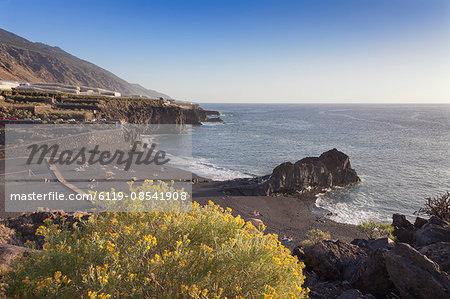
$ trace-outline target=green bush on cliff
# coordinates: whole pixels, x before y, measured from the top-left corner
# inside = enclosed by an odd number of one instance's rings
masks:
[[[26,298],[67,298],[75,296],[83,298],[288,298],[306,298],[307,292],[302,286],[304,279],[302,272],[304,265],[291,256],[288,250],[282,246],[275,235],[265,235],[249,223],[245,224],[241,218],[232,216],[230,211],[211,203],[204,207],[194,204],[191,212],[110,213],[92,215],[70,229],[68,225],[59,225],[49,222],[38,229],[38,234],[44,236],[45,242],[42,253],[35,253],[18,261],[6,277],[4,291],[7,296]]]
[[[309,231],[308,231],[306,235],[308,239],[301,242],[301,245],[305,247],[313,246],[314,245],[324,240],[328,240],[332,238],[328,232],[323,232],[322,230],[318,229],[313,229]]]
[[[367,238],[372,239],[376,239],[390,237],[388,238],[394,239],[394,236],[392,234],[393,230],[394,230],[393,226],[382,222],[377,222],[372,219],[368,220],[370,221],[364,222],[363,222],[356,227],[358,230],[365,234]]]

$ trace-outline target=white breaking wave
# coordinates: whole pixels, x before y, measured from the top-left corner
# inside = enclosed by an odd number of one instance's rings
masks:
[[[207,126],[213,126],[222,125],[225,123],[221,122],[201,122],[202,125]]]
[[[373,219],[377,221],[384,221],[388,223],[389,219],[384,217],[381,213],[371,210],[367,208],[359,208],[355,206],[356,202],[332,202],[331,197],[330,199],[326,193],[321,193],[315,196],[317,197],[315,204],[317,207],[325,209],[333,213],[329,218],[334,221],[341,223],[344,223],[356,225],[368,220]]]
[[[230,180],[238,178],[250,178],[254,176],[241,172],[236,170],[232,170],[227,168],[216,165],[207,159],[203,158],[193,158],[175,157],[171,156],[171,165],[178,168],[192,172],[199,176],[218,181],[223,181]]]

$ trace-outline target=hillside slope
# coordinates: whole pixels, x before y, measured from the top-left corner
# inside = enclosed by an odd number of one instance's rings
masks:
[[[10,32],[4,30],[0,28],[0,80],[9,80],[33,82],[51,82],[104,88],[105,89],[118,91],[125,95],[144,95],[153,98],[171,98],[166,95],[153,90],[146,89],[138,84],[131,84],[110,72],[95,65],[89,62],[78,58],[64,51],[58,47],[53,47],[40,43],[31,42]]]

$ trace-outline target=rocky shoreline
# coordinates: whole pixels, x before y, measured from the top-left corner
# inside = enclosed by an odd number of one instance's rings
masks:
[[[242,179],[220,182],[194,176],[193,199],[197,202],[204,205],[211,201],[223,207],[230,207],[233,214],[253,223],[263,223],[266,227],[266,233],[274,233],[280,237],[280,242],[305,264],[305,286],[310,288],[310,298],[448,298],[450,294],[449,264],[450,248],[450,223],[433,216],[429,220],[418,217],[413,225],[402,215],[394,214],[393,222],[395,241],[387,238],[377,239],[364,239],[364,235],[353,225],[337,223],[329,219],[325,213],[318,213],[315,205],[316,195],[324,189],[336,186],[347,186],[360,182],[355,170],[351,168],[348,156],[334,148],[318,157],[303,159],[295,163],[284,163],[274,169],[271,175],[250,179]],[[49,219],[56,223],[64,221],[70,226],[89,214],[77,215],[57,211],[29,213],[0,220],[0,262],[4,268],[8,268],[13,259],[26,253],[29,250],[23,247],[28,240],[34,242],[38,251],[42,245],[43,238],[35,235],[36,229]],[[310,246],[299,245],[306,239],[307,233],[315,228],[331,234],[330,240],[324,240]]]
[[[403,215],[395,214],[393,220],[395,242],[389,238],[375,239],[356,238],[351,241],[344,241],[340,238],[331,240],[324,240],[310,247],[296,246],[291,253],[306,265],[305,273],[306,277],[305,286],[311,289],[309,298],[447,298],[450,294],[450,265],[448,257],[450,256],[450,227],[448,223],[436,217],[432,217],[428,220],[418,217],[413,225]],[[43,238],[35,235],[37,227],[45,224],[45,220],[51,219],[53,223],[67,223],[70,227],[75,223],[80,223],[80,219],[86,219],[89,214],[79,215],[57,211],[29,213],[0,221],[0,262],[4,268],[8,269],[15,258],[30,251],[23,245],[28,242],[35,242],[37,251],[42,249]],[[274,233],[273,219],[264,213],[261,217],[268,226],[268,232]],[[408,242],[398,241],[406,234],[413,237]],[[321,229],[328,229],[331,222],[319,223]],[[250,217],[238,210],[232,210],[250,221]],[[351,225],[346,225],[348,235],[352,230]],[[288,248],[299,243],[298,242],[286,244]]]
[[[410,223],[404,215],[393,214],[394,240],[388,238],[376,239],[365,239],[357,237],[355,226],[346,227],[346,237],[337,237],[335,232],[327,226],[327,217],[319,217],[315,220],[321,222],[320,230],[331,231],[332,240],[325,240],[308,247],[297,246],[291,252],[306,264],[306,286],[311,289],[310,298],[450,298],[450,227],[448,222],[433,216],[429,220],[417,217],[414,224]],[[348,155],[333,149],[317,157],[305,158],[293,164],[289,162],[277,166],[270,175],[252,179],[239,179],[223,184],[222,189],[226,196],[234,197],[238,196],[250,198],[254,196],[264,196],[281,201],[289,196],[293,202],[297,198],[303,201],[309,196],[311,204],[309,208],[309,213],[314,214],[312,197],[325,188],[351,185],[360,182],[355,170],[351,168]],[[259,217],[271,231],[272,220]],[[353,240],[347,240],[350,235],[353,227]],[[284,215],[276,215],[278,222]],[[291,231],[279,230],[285,234]],[[290,244],[285,244],[288,248],[292,248]]]
[[[404,215],[393,214],[394,235],[397,239],[396,242],[388,238],[376,239],[354,239],[351,243],[340,241],[326,240],[307,248],[300,246],[293,250],[293,254],[305,263],[307,271],[306,285],[312,290],[310,298],[395,298],[399,296],[403,298],[450,298],[450,269],[449,265],[450,247],[450,227],[448,223],[433,216],[428,220],[418,217],[414,225],[409,222]],[[412,236],[411,243],[400,242],[398,238],[407,231]]]

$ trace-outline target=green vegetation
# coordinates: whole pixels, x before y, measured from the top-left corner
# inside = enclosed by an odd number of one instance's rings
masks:
[[[392,225],[381,222],[377,222],[372,219],[370,219],[370,220],[366,222],[362,222],[361,224],[357,225],[357,229],[366,235],[367,238],[372,239],[376,239],[390,237],[388,238],[394,239],[394,237],[392,233],[394,229]]]
[[[25,118],[29,118],[34,117],[34,116],[33,112],[27,109],[17,109],[9,108],[11,109],[0,107],[0,117],[12,117]]]
[[[445,194],[432,198],[430,197],[426,198],[425,207],[418,210],[414,214],[424,214],[430,216],[435,216],[446,221],[450,221],[450,193],[446,192]]]
[[[93,101],[106,100],[106,101],[114,99],[119,100],[132,100],[147,101],[158,102],[165,101],[161,98],[157,99],[135,98],[129,97],[111,97],[96,95],[82,95],[62,93],[48,92],[35,91],[15,90],[10,91],[5,91],[1,92],[5,95],[18,96],[32,97],[37,98],[39,97],[44,98],[66,99],[81,100],[89,100]]]
[[[44,236],[45,242],[42,253],[34,253],[19,260],[5,277],[4,293],[8,296],[26,298],[67,298],[75,296],[83,298],[268,298],[305,298],[308,292],[302,286],[304,279],[302,272],[304,265],[296,260],[280,243],[275,235],[265,235],[249,223],[245,224],[241,218],[232,216],[230,209],[225,210],[211,203],[204,207],[194,204],[190,212],[108,213],[91,215],[88,220],[82,220],[71,228],[66,222],[60,225],[47,221],[47,225],[39,228],[37,234]]]
[[[301,242],[301,244],[303,247],[307,247],[312,246],[324,240],[328,240],[332,238],[328,232],[324,232],[319,229],[313,229],[309,231],[308,231],[306,235],[308,239]]]
[[[7,107],[0,107],[0,117],[4,117],[8,118],[11,117],[16,117],[20,119],[29,118],[37,118],[35,117],[44,118],[57,119],[59,118],[68,119],[72,118],[77,119],[84,119],[87,112],[83,111],[69,110],[61,110],[49,109],[45,111],[38,113],[33,113],[32,110],[26,109],[14,108],[13,106]]]
[[[86,115],[91,115],[96,113],[95,118],[100,118],[115,119],[120,117],[125,118],[134,118],[137,122],[148,118],[148,110],[154,107],[160,107],[164,104],[164,99],[151,99],[120,97],[93,96],[46,92],[20,91],[13,90],[11,91],[0,91],[0,111],[3,117],[34,118],[38,117],[43,118],[64,118],[84,119]],[[33,108],[41,106],[39,110]]]

